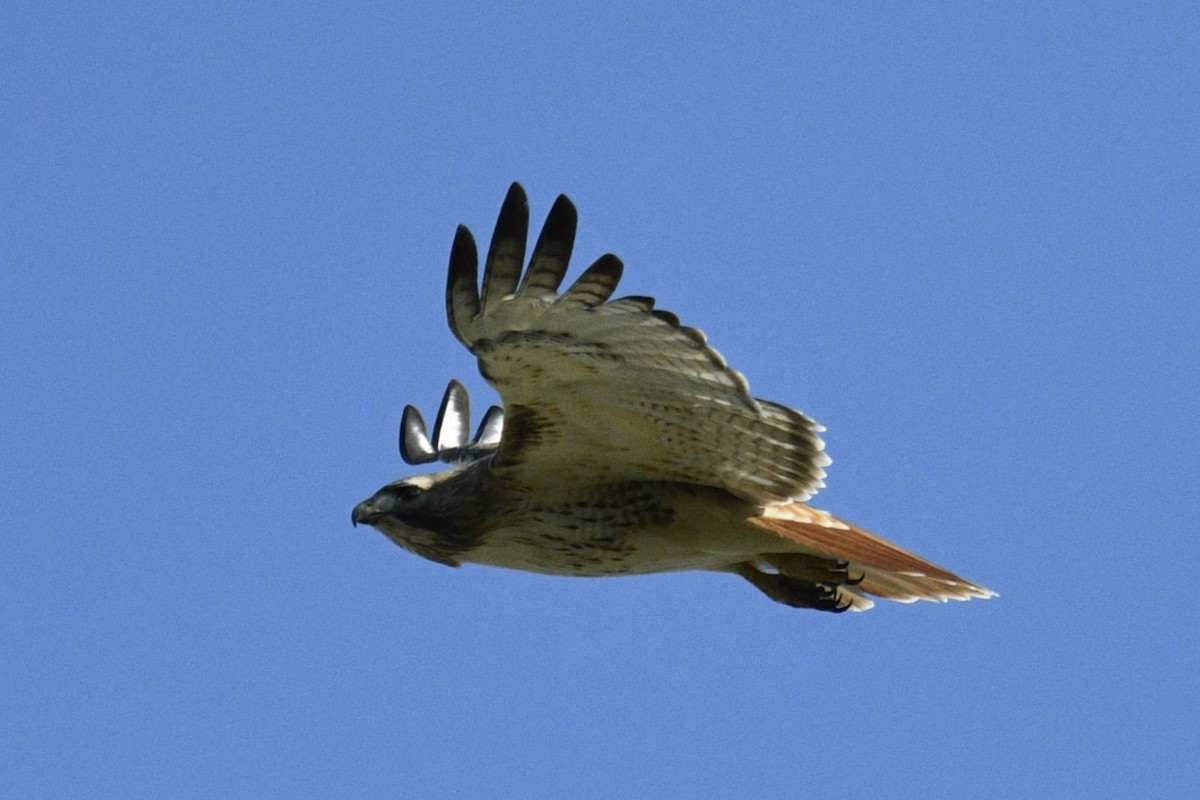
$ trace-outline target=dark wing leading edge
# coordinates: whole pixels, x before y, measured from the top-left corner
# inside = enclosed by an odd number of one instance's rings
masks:
[[[529,213],[525,191],[513,183],[500,212],[485,265],[482,292],[478,285],[478,255],[472,234],[460,225],[451,252],[447,297],[450,328],[478,358],[481,372],[500,393],[504,406],[504,430],[492,468],[523,482],[552,482],[565,477],[595,481],[656,480],[688,482],[721,487],[756,503],[807,498],[823,485],[825,456],[818,425],[800,412],[750,397],[744,376],[730,368],[698,330],[681,326],[675,314],[654,309],[652,298],[630,297],[609,301],[622,273],[622,262],[611,254],[600,257],[564,292],[558,293],[573,246],[578,213],[565,195],[555,201],[522,277]]]

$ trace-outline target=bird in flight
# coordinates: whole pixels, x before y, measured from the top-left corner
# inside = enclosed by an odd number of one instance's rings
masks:
[[[406,550],[448,566],[475,563],[561,576],[612,576],[695,570],[739,575],[771,599],[789,606],[835,612],[870,609],[873,596],[901,602],[994,597],[995,593],[805,502],[822,486],[828,459],[819,433],[824,429],[801,412],[750,395],[745,378],[729,366],[698,329],[683,326],[675,314],[657,309],[650,297],[611,298],[624,268],[616,255],[604,254],[560,293],[576,235],[577,211],[566,195],[557,197],[525,268],[529,215],[526,193],[514,182],[501,206],[479,286],[477,248],[470,230],[459,225],[450,254],[447,300],[450,329],[470,352],[504,404],[488,410],[474,436],[469,435],[469,394],[457,380],[450,383],[430,435],[420,411],[408,405],[401,420],[400,451],[408,464],[448,463],[449,470],[392,481],[353,509],[352,522],[372,525]]]

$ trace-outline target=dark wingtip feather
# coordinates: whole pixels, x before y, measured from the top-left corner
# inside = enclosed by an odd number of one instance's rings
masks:
[[[623,264],[618,257],[610,253],[602,256],[587,269],[565,293],[557,301],[568,306],[593,307],[601,304],[607,300],[615,290],[623,274]]]
[[[499,444],[503,428],[503,410],[498,406],[491,406],[486,412],[472,441],[472,447],[486,447],[493,448]]]
[[[566,195],[559,195],[548,214],[534,249],[533,255],[519,291],[534,290],[557,291],[566,272],[574,244],[578,221],[578,214],[574,205]]]
[[[407,405],[403,411],[400,429],[399,446],[402,459],[407,463],[414,465],[428,463],[436,460],[437,454],[429,439],[425,422],[418,409],[411,405]]]
[[[487,257],[483,278],[482,303],[484,308],[515,292],[524,266],[525,250],[529,224],[529,208],[527,196],[522,186],[514,182],[507,193],[496,222]]]
[[[464,225],[458,225],[451,251],[448,275],[446,303],[450,328],[458,339],[469,347],[470,345],[465,334],[465,326],[480,314],[481,304],[478,286],[478,254],[474,239],[469,229]]]
[[[427,434],[426,424],[419,410],[411,405],[405,407],[401,422],[399,444],[402,457],[409,464],[418,465],[439,461],[449,464],[464,464],[483,458],[496,450],[503,431],[504,415],[501,407],[493,406],[488,409],[473,438],[469,438],[470,412],[470,400],[467,388],[457,380],[451,380],[442,400],[431,436]]]
[[[468,444],[470,411],[469,406],[469,395],[465,387],[458,380],[451,380],[444,395],[435,423],[432,438],[435,451],[440,454],[444,451],[464,448]]]

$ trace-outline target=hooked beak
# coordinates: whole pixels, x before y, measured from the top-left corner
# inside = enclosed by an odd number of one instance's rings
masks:
[[[378,507],[376,497],[373,497],[360,503],[354,507],[351,518],[352,523],[355,527],[360,523],[371,524],[386,512]]]

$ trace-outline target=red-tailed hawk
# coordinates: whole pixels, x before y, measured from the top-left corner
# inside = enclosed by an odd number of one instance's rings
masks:
[[[407,406],[401,425],[401,453],[410,464],[446,461],[453,469],[395,481],[355,507],[351,520],[371,524],[405,549],[443,564],[477,563],[555,575],[604,576],[695,570],[726,572],[742,576],[773,600],[795,607],[834,611],[871,609],[870,595],[903,602],[993,597],[990,591],[805,502],[824,482],[823,428],[798,411],[750,396],[746,380],[707,344],[705,335],[642,296],[609,300],[622,274],[622,261],[610,254],[600,257],[564,292],[559,292],[574,242],[578,215],[568,197],[557,197],[524,271],[529,209],[524,189],[514,183],[504,201],[491,242],[480,290],[476,244],[467,227],[459,226],[451,252],[447,296],[450,328],[477,358],[481,372],[500,394],[504,409],[490,408],[474,438],[469,438],[468,394],[459,382],[450,383],[430,439],[419,411]]]

